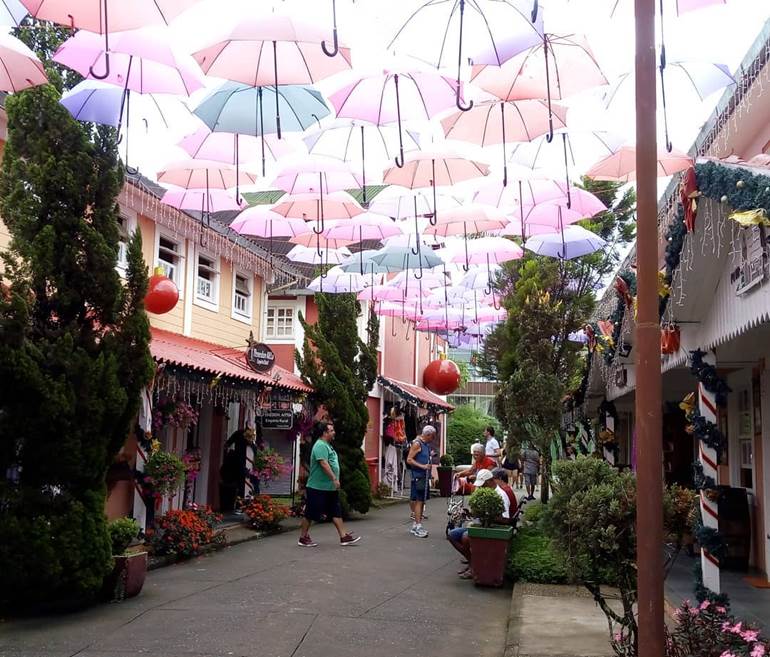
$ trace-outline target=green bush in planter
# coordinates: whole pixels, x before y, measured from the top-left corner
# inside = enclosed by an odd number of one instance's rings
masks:
[[[449,454],[445,454],[440,457],[439,464],[443,467],[452,467],[455,465],[454,458]]]
[[[563,557],[554,545],[549,537],[545,535],[541,527],[533,525],[520,528],[512,540],[509,560],[505,575],[516,581],[545,584],[563,584],[568,582],[568,575]]]
[[[504,511],[504,506],[503,501],[495,489],[482,487],[475,490],[470,497],[469,502],[469,507],[473,516],[479,519],[483,527],[490,527],[495,521]]]
[[[124,554],[133,539],[137,537],[139,530],[139,524],[132,518],[124,517],[111,521],[108,525],[108,530],[110,535],[112,547],[112,554],[115,556]]]

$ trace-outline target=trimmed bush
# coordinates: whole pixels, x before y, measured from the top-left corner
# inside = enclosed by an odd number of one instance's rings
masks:
[[[108,530],[110,535],[112,547],[112,554],[115,556],[124,554],[126,550],[134,538],[138,537],[139,525],[133,518],[124,517],[111,521],[108,525]]]
[[[469,507],[473,516],[479,519],[483,527],[490,527],[494,522],[504,511],[504,503],[500,496],[494,489],[490,488],[480,487],[473,492],[469,499]]]
[[[512,540],[510,556],[506,572],[507,576],[515,581],[545,584],[563,584],[568,582],[568,575],[563,557],[550,539],[540,527],[531,525],[519,529]]]
[[[545,514],[546,508],[540,501],[530,501],[524,506],[523,515],[523,519],[527,524],[539,525],[542,521]]]

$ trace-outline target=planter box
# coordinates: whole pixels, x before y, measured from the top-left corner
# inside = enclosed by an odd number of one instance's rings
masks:
[[[437,468],[438,478],[439,494],[443,497],[449,497],[451,494],[453,467],[440,466]]]
[[[148,552],[140,552],[124,555],[115,556],[113,571],[104,579],[104,592],[108,599],[115,601],[133,597],[141,592],[146,577],[148,562]]]
[[[513,528],[497,526],[488,528],[476,526],[471,526],[468,531],[471,547],[471,566],[474,576],[474,582],[478,585],[500,587],[503,583],[510,542],[513,535]]]

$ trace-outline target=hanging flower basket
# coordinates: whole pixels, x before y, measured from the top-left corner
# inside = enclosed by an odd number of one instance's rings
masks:
[[[158,450],[152,454],[145,465],[144,474],[144,481],[156,498],[174,495],[183,482],[187,471],[185,463],[175,454]]]

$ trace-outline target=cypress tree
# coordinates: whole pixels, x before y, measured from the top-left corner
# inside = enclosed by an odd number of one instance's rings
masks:
[[[362,448],[368,423],[366,400],[376,378],[379,322],[375,314],[370,312],[367,325],[369,339],[366,343],[359,338],[357,321],[362,309],[354,294],[317,294],[315,298],[318,306],[318,322],[310,326],[300,314],[300,320],[305,332],[302,356],[296,353],[296,361],[303,379],[316,390],[317,397],[327,410],[336,430],[335,446],[340,462],[341,499],[345,510],[353,509],[362,513],[367,512],[371,504],[371,490],[369,476]]]
[[[81,125],[59,104],[59,91],[51,84],[7,97],[8,135],[0,177],[0,213],[11,234],[10,250],[3,254],[4,279],[0,291],[0,377],[4,391],[0,399],[0,510],[0,569],[5,583],[0,588],[0,608],[56,601],[82,602],[93,598],[112,563],[104,509],[106,495],[105,472],[124,442],[138,408],[141,388],[151,380],[153,364],[149,354],[149,323],[142,304],[148,281],[138,231],[130,241],[125,285],[116,271],[119,232],[117,200],[123,181],[113,130]]]

